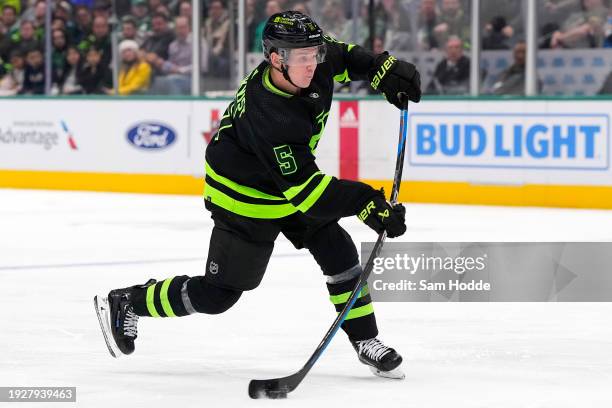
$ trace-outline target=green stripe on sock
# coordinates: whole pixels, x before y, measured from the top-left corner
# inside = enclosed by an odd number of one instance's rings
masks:
[[[162,307],[167,317],[176,317],[175,313],[174,313],[169,301],[168,296],[168,291],[171,281],[172,283],[173,278],[169,278],[164,281],[161,288],[160,296]]]
[[[155,307],[154,304],[154,296],[155,286],[157,285],[152,285],[147,288],[146,301],[146,303],[149,314],[153,317],[160,317],[159,313],[157,312]]]
[[[338,295],[331,295],[330,298],[331,302],[335,305],[345,303],[349,298],[352,292],[353,291],[349,291]],[[365,296],[369,293],[369,290],[367,285],[365,285],[362,289],[360,294],[359,294],[358,298]]]
[[[368,304],[357,308],[351,309],[347,315],[346,319],[344,320],[349,320],[362,317],[370,314],[374,313],[374,311],[372,303],[368,303]]]

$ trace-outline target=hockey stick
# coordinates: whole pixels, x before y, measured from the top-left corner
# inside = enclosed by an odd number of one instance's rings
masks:
[[[298,372],[286,377],[264,380],[251,380],[249,384],[249,396],[255,399],[265,397],[273,399],[286,398],[287,394],[297,388],[329,344],[343,322],[356,301],[362,288],[366,283],[372,269],[374,261],[379,254],[386,239],[386,231],[382,231],[379,236],[355,287],[344,308],[338,315],[320,343],[306,363]],[[390,201],[392,205],[396,205],[402,176],[408,120],[408,98],[404,96],[401,114],[400,130],[394,179]]]

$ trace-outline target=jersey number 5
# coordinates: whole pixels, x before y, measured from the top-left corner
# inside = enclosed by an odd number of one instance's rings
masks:
[[[282,174],[287,175],[297,172],[297,165],[292,153],[290,146],[286,145],[274,147],[274,152]]]

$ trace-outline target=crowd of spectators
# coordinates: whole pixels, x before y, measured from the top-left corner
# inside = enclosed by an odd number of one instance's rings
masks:
[[[49,5],[52,9],[51,41],[52,47],[51,94],[189,94],[191,86],[192,56],[192,0],[114,0],[115,14],[110,0],[0,0],[0,95],[45,93],[44,45],[46,12]],[[327,33],[340,39],[395,52],[438,51],[444,55],[426,89],[434,93],[464,93],[469,77],[470,22],[470,0],[375,0],[372,20],[374,32],[370,34],[369,1],[337,0],[245,0],[247,51],[261,52],[261,35],[267,17],[282,10],[292,9],[313,15]],[[608,0],[538,0],[538,46],[543,49],[564,49],[612,47],[612,8]],[[526,0],[481,1],[482,50],[512,50],[516,63],[502,75],[502,84],[495,84],[496,93],[519,89],[523,62],[516,56],[525,53]],[[226,0],[201,0],[201,67],[205,82],[223,78],[229,90],[229,78],[234,56],[230,46],[232,30],[237,30],[237,25],[231,23]],[[118,84],[113,88],[111,21],[114,14],[118,18]]]
[[[118,40],[118,82],[115,90],[113,86],[113,69],[111,31],[112,12],[110,0],[0,0],[0,95],[33,94],[44,94],[46,81],[44,65],[45,35],[45,17],[48,4],[52,6],[51,45],[51,94],[71,95],[76,94],[189,94],[191,86],[192,56],[192,6],[190,0],[115,0]],[[224,3],[219,0],[207,1],[202,21],[202,59],[200,63],[202,74],[223,77],[228,77],[230,56],[228,44],[229,18]]]

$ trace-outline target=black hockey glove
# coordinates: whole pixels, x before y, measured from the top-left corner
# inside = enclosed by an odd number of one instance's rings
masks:
[[[403,205],[397,204],[393,207],[387,202],[382,191],[380,191],[373,197],[364,204],[362,209],[358,214],[358,218],[379,234],[386,229],[388,238],[393,238],[398,237],[404,234],[406,230],[405,219],[405,209]]]
[[[388,102],[401,109],[403,108],[400,95],[405,93],[412,102],[419,102],[421,98],[421,86],[420,75],[415,66],[408,62],[400,60],[386,52],[376,56],[374,67],[369,73],[370,85],[374,90],[378,90],[383,93]]]

